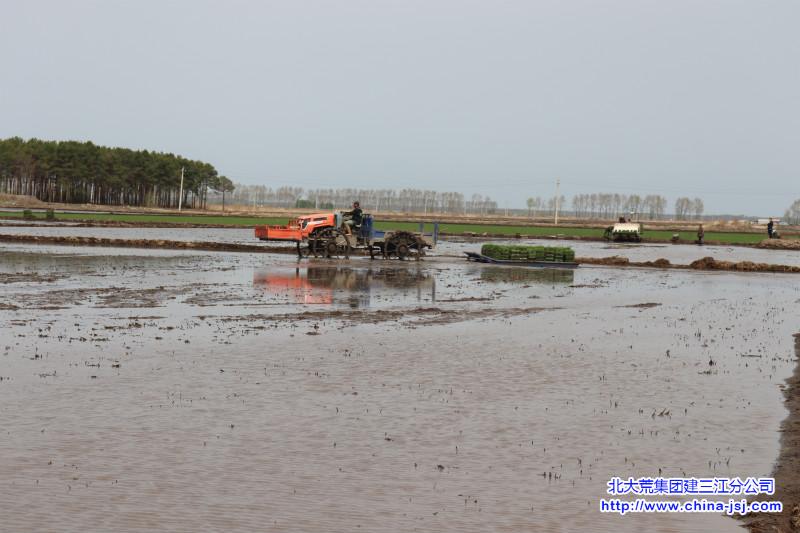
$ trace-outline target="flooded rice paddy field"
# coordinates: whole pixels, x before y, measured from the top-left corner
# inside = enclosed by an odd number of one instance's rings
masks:
[[[778,428],[785,415],[781,387],[794,368],[793,342],[800,295],[794,276],[582,267],[574,271],[538,270],[479,265],[443,258],[401,263],[358,258],[340,262],[298,261],[289,256],[13,245],[0,250],[0,492],[4,527],[11,531],[557,531],[738,531],[738,522],[713,514],[615,516],[597,512],[611,476],[769,476],[778,453]]]
[[[712,256],[717,260],[744,261],[800,266],[800,252],[790,250],[771,250],[737,246],[716,246],[676,245],[661,243],[642,244],[597,242],[593,241],[538,239],[496,239],[491,241],[497,243],[572,247],[578,256],[602,257],[619,256],[626,257],[635,263],[664,258],[675,264],[688,264],[703,257]],[[19,227],[0,220],[0,234],[51,236],[76,236],[115,239],[136,239],[211,242],[252,245],[260,243],[254,237],[252,228],[167,228],[105,227],[78,227],[64,224],[30,227]],[[438,256],[462,256],[465,251],[480,251],[480,246],[486,239],[472,239],[450,237],[441,241],[431,255]],[[287,244],[289,250],[295,245]],[[270,246],[279,244],[272,242]]]

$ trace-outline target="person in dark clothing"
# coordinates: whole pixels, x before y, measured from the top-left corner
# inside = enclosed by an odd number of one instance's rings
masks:
[[[770,239],[773,238],[774,232],[774,222],[772,218],[771,219],[770,217],[769,222],[767,225],[768,236]]]
[[[704,243],[704,229],[702,224],[700,224],[697,233],[697,244],[699,245],[703,245]]]
[[[352,227],[359,226],[362,224],[363,212],[358,201],[353,203],[353,208],[351,211],[344,213],[345,217],[350,217],[344,221],[344,225],[348,227],[346,228],[352,230]]]

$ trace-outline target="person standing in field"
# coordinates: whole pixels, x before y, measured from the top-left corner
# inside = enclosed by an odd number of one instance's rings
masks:
[[[704,229],[702,224],[700,224],[697,233],[697,241],[698,245],[703,245],[704,243]]]
[[[768,236],[770,239],[773,238],[774,230],[774,222],[772,218],[770,218],[767,227]]]

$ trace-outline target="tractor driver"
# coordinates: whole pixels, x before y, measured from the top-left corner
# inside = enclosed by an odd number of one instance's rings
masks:
[[[359,226],[362,224],[363,213],[359,202],[355,201],[353,204],[353,208],[351,211],[344,213],[345,217],[349,217],[348,219],[344,220],[344,224],[347,228],[352,234],[352,228]]]

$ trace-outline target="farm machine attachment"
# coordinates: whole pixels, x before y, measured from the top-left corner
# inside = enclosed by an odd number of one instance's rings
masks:
[[[348,226],[342,223],[347,216],[342,212],[305,215],[292,220],[286,226],[274,225],[255,226],[255,236],[262,241],[296,242],[299,257],[349,258],[350,254],[359,253],[368,254],[372,259],[376,257],[418,260],[425,255],[425,250],[433,247],[435,241],[428,240],[424,234],[401,230],[379,231],[374,228],[372,215],[367,214],[363,215],[361,225]]]

